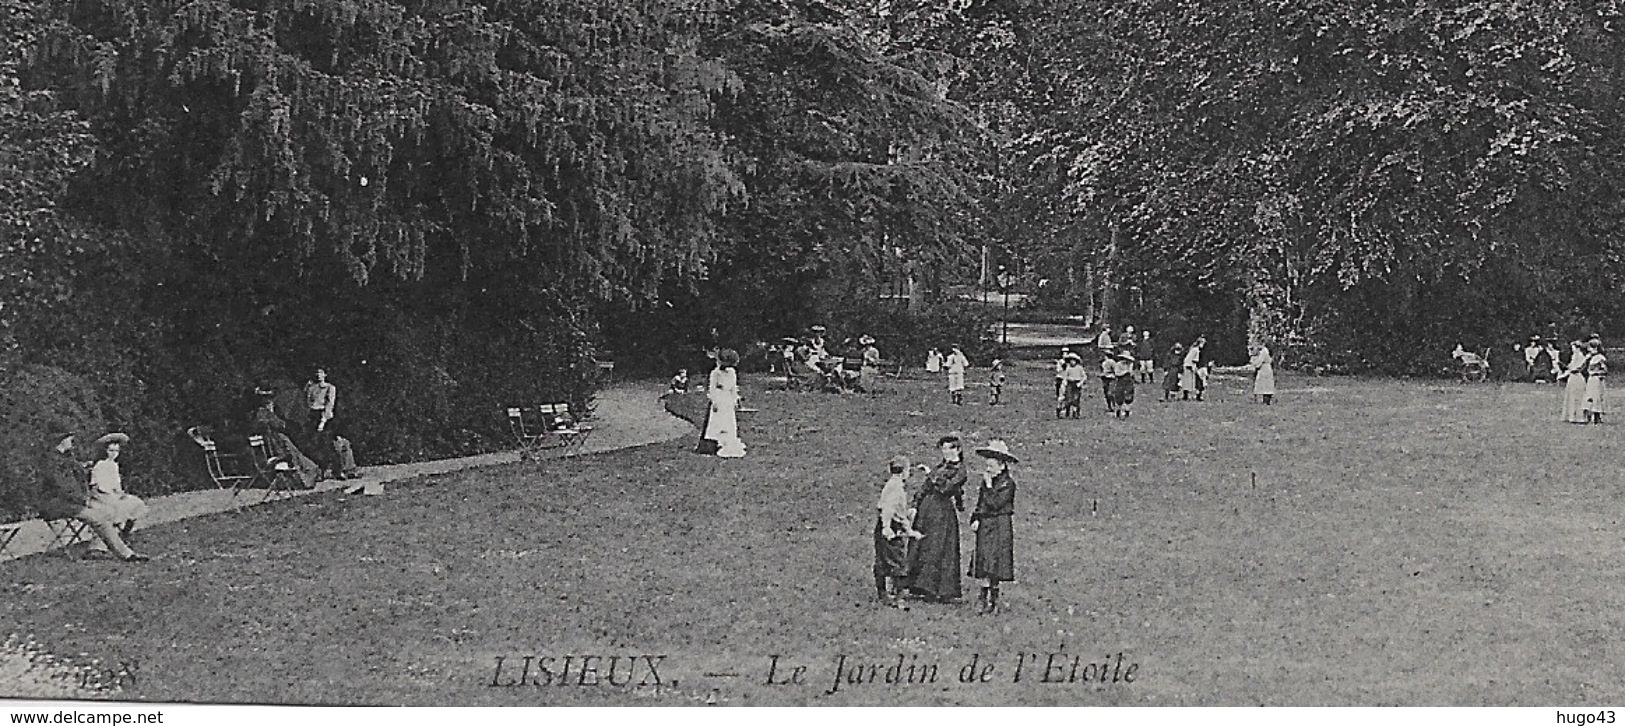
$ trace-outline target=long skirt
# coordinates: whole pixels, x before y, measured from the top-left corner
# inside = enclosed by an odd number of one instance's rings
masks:
[[[1197,373],[1195,368],[1187,366],[1181,369],[1179,380],[1179,390],[1183,392],[1192,393],[1199,391]]]
[[[1606,376],[1593,375],[1587,379],[1583,409],[1588,412],[1601,414],[1607,413]]]
[[[1162,387],[1165,394],[1170,394],[1178,392],[1181,387],[1180,379],[1181,375],[1179,369],[1170,369],[1165,374]]]
[[[1585,406],[1587,395],[1587,378],[1583,375],[1576,373],[1569,373],[1565,386],[1562,407],[1562,420],[1571,423],[1586,423]]]
[[[93,508],[104,508],[110,520],[115,523],[121,523],[139,519],[147,513],[147,506],[140,498],[123,492],[107,493],[93,492],[87,506]]]
[[[713,455],[717,453],[719,444],[714,435],[711,422],[712,416],[712,406],[706,405],[705,414],[701,427],[701,437],[694,452],[704,455]]]
[[[956,392],[965,390],[965,373],[962,371],[956,371],[950,370],[947,374],[948,391],[952,392]]]
[[[875,561],[874,570],[875,577],[904,577],[907,573],[907,549],[908,537],[898,536],[888,539],[883,536],[883,524],[877,516],[874,532]]]
[[[1266,363],[1260,366],[1255,373],[1254,389],[1253,391],[1254,395],[1274,395],[1276,391],[1275,375],[1271,364]]]
[[[1014,581],[1013,552],[1013,536],[1011,516],[1003,515],[980,520],[976,534],[976,544],[971,573],[973,578],[997,581]]]
[[[313,488],[321,476],[321,468],[312,460],[303,453],[286,434],[274,432],[266,436],[272,455],[283,457],[293,464],[302,483],[305,488]]]
[[[716,455],[723,458],[739,458],[745,455],[744,445],[739,435],[737,419],[737,400],[730,395],[721,394],[713,399],[707,424],[707,432],[717,443]]]
[[[914,525],[925,536],[912,545],[909,556],[910,587],[930,597],[941,600],[957,599],[962,596],[961,582],[960,529],[957,512],[950,496],[931,494],[921,498]]]
[[[1133,373],[1115,377],[1112,388],[1114,405],[1128,405],[1134,403],[1135,385],[1135,379]]]

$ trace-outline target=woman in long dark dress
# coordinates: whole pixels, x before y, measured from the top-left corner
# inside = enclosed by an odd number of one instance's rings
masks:
[[[962,598],[960,542],[958,512],[963,510],[963,494],[967,480],[959,437],[943,436],[938,442],[943,462],[929,472],[914,501],[915,512],[914,527],[925,535],[910,552],[910,589],[920,596],[939,602],[955,602]]]
[[[1016,486],[1008,465],[1018,462],[1004,441],[995,439],[977,450],[977,454],[987,459],[987,466],[983,473],[976,508],[971,517],[971,528],[976,534],[976,543],[970,576],[985,581],[979,596],[980,614],[997,613],[999,601],[999,582],[1014,581],[1012,517]]]

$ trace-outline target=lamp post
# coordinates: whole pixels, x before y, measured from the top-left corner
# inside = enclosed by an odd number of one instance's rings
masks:
[[[1002,347],[1008,347],[1008,314],[1010,289],[1014,282],[1014,277],[1005,267],[1001,266],[995,279],[1003,294]]]

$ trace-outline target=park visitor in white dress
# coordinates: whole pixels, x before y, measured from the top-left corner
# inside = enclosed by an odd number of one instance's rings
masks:
[[[731,349],[723,349],[718,354],[718,367],[713,373],[707,394],[710,401],[710,414],[705,437],[718,443],[717,456],[724,458],[741,458],[746,454],[745,447],[739,435],[737,412],[739,401],[739,390],[736,367],[739,360],[737,352]]]
[[[1179,387],[1183,398],[1188,400],[1193,393],[1200,397],[1201,390],[1198,386],[1198,367],[1201,360],[1203,340],[1198,339],[1186,352],[1181,365],[1181,371],[1179,381]]]
[[[958,346],[953,346],[945,362],[945,368],[947,375],[947,383],[952,402],[956,405],[962,405],[965,386],[965,372],[969,365],[968,360]]]
[[[1601,424],[1603,415],[1607,412],[1606,378],[1608,371],[1607,361],[1600,342],[1594,339],[1588,342],[1587,348],[1589,355],[1586,362],[1587,381],[1583,410],[1589,422]]]
[[[1260,344],[1250,363],[1250,367],[1255,370],[1254,395],[1260,398],[1267,405],[1271,404],[1276,391],[1275,375],[1273,369],[1273,359],[1270,351],[1266,345]]]
[[[1562,408],[1562,420],[1570,423],[1583,424],[1588,422],[1584,407],[1586,396],[1587,383],[1586,366],[1589,356],[1583,344],[1577,340],[1572,342],[1568,367],[1559,376],[1565,380]]]
[[[99,438],[95,443],[102,455],[91,467],[89,484],[90,496],[87,506],[105,511],[123,536],[128,536],[134,527],[135,521],[146,514],[148,508],[141,499],[124,491],[120,469],[117,461],[123,445],[129,441],[129,437],[122,433],[110,433]],[[99,538],[91,542],[91,550],[106,551],[107,547]]]

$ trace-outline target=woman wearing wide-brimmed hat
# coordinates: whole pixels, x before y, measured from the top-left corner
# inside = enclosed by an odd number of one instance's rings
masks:
[[[1080,355],[1070,352],[1063,357],[1064,367],[1062,371],[1063,390],[1057,406],[1057,417],[1076,419],[1081,416],[1081,402],[1087,375]]]
[[[740,394],[736,368],[739,360],[737,352],[731,349],[722,349],[718,354],[717,367],[711,377],[708,395],[710,406],[705,437],[717,443],[716,455],[722,458],[740,458],[745,456],[746,450],[739,433],[737,414],[740,400]]]
[[[1010,471],[1010,465],[1019,462],[1003,440],[994,439],[975,451],[986,460],[976,507],[971,517],[971,528],[976,534],[976,543],[969,576],[986,581],[979,594],[979,612],[986,615],[997,612],[999,604],[999,583],[1014,580],[1012,519],[1016,485]]]
[[[861,350],[862,363],[860,370],[859,388],[872,394],[878,391],[880,381],[879,368],[881,360],[881,355],[876,345],[876,340],[868,335],[863,335],[858,340]]]
[[[1118,417],[1126,417],[1130,415],[1135,393],[1135,376],[1136,366],[1134,349],[1122,347],[1116,352],[1115,373],[1112,389],[1112,408]]]

